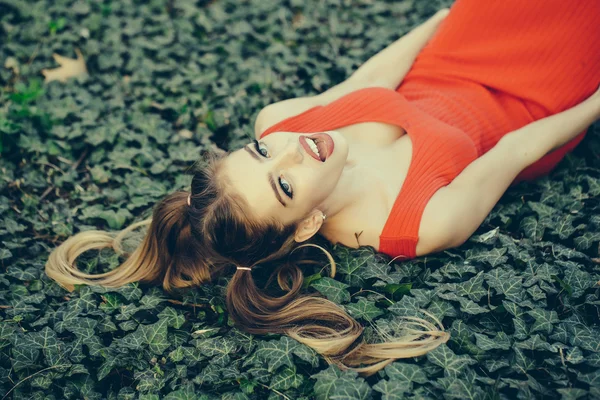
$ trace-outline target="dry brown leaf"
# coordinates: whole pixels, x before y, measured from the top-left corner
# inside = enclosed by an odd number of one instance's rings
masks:
[[[41,71],[45,78],[45,83],[56,80],[64,82],[69,78],[87,75],[87,70],[83,56],[79,49],[74,49],[77,54],[77,59],[73,59],[61,56],[55,53],[54,52],[53,57],[60,67],[52,69],[44,69]]]

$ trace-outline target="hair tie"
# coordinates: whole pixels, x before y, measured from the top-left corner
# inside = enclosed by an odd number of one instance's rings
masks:
[[[251,270],[251,268],[247,267],[238,267],[240,266],[236,267],[236,270],[241,270],[239,269],[247,270]]]
[[[187,202],[188,206],[191,206],[191,193],[190,193],[187,198]]]

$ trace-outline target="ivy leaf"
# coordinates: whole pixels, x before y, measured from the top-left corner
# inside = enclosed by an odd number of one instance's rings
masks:
[[[557,347],[549,344],[543,337],[538,334],[530,336],[527,340],[520,342],[516,342],[514,346],[521,349],[532,350],[543,350],[553,352],[553,353],[557,351]]]
[[[404,363],[399,361],[397,361],[385,367],[385,371],[391,382],[394,382],[395,386],[402,388],[402,391],[412,391],[412,382],[423,384],[428,383],[428,378],[425,372],[417,365]]]
[[[6,275],[7,275],[16,279],[24,281],[29,281],[33,280],[38,279],[39,275],[39,271],[36,269],[31,267],[24,270],[11,265],[6,270]]]
[[[292,358],[293,350],[300,344],[286,336],[282,336],[278,341],[273,340],[266,342],[259,342],[258,346],[255,352],[258,357],[267,363],[269,372],[273,372],[282,366],[286,366],[290,368],[294,367]]]
[[[434,299],[431,303],[427,310],[430,313],[440,320],[447,316],[450,317],[456,317],[458,314],[455,308],[449,302],[439,299]]]
[[[574,217],[570,215],[564,215],[559,218],[554,226],[554,230],[562,240],[569,238],[577,229],[573,227]]]
[[[411,391],[411,386],[413,385],[408,386],[406,382],[402,381],[394,380],[379,380],[372,388],[382,394],[382,399],[389,400],[398,399],[402,399],[406,398],[404,394]]]
[[[507,251],[507,248],[495,248],[491,250],[481,249],[477,250],[471,249],[467,250],[466,256],[469,262],[474,262],[485,263],[489,264],[493,267],[504,263],[509,259],[505,255]]]
[[[199,350],[203,357],[211,357],[211,365],[225,367],[231,363],[231,355],[235,353],[237,346],[231,339],[216,337],[210,337],[212,338],[198,339],[195,346]],[[160,320],[166,328],[167,321],[164,319]]]
[[[171,307],[165,307],[165,309],[158,314],[158,317],[162,319],[166,319],[168,326],[178,329],[182,326],[185,321],[185,317],[177,312],[176,310]]]
[[[474,333],[476,340],[477,346],[483,350],[486,351],[497,349],[502,350],[506,350],[510,349],[511,344],[509,339],[507,335],[502,332],[499,332],[494,339],[482,334]]]
[[[540,218],[549,217],[559,214],[559,211],[554,208],[542,203],[530,201],[526,203]]]
[[[59,343],[56,333],[48,327],[44,327],[41,331],[37,332],[31,332],[25,336],[24,345],[29,346],[36,349],[42,350],[45,355],[52,351],[56,352],[60,352]]]
[[[473,365],[477,362],[467,355],[458,356],[444,344],[443,344],[426,354],[427,359],[436,365],[443,368],[445,376],[458,376],[463,369],[469,365]]]
[[[364,286],[364,280],[361,276],[361,268],[364,268],[365,263],[375,255],[372,252],[366,249],[362,250],[358,254],[353,252],[350,248],[344,247],[336,248],[336,255],[339,259],[337,271],[344,276],[344,281],[348,286],[359,287]]]
[[[370,321],[383,314],[383,311],[378,308],[375,303],[367,300],[361,297],[357,303],[351,303],[344,306],[354,318],[361,318]]]
[[[600,352],[600,335],[599,330],[586,326],[582,324],[568,324],[567,327],[569,334],[569,338],[570,344],[574,346],[578,346],[585,350],[596,352]]]
[[[467,263],[449,262],[440,268],[440,272],[445,276],[449,278],[463,278],[463,276],[469,273],[476,273],[477,271],[475,267]]]
[[[600,370],[595,371],[587,374],[581,373],[578,374],[578,379],[583,382],[586,383],[592,387],[599,387],[600,385]]]
[[[593,243],[600,241],[600,232],[594,232],[586,231],[580,236],[574,238],[574,243],[578,250],[586,250],[592,247]]]
[[[161,319],[157,322],[150,325],[139,325],[137,330],[135,332],[128,335],[123,339],[125,345],[133,350],[137,350],[141,349],[143,345],[148,345],[151,352],[157,355],[161,355],[171,345],[167,339],[167,331],[168,321],[165,319]]]
[[[317,352],[313,349],[299,342],[299,345],[293,348],[292,352],[297,356],[304,361],[308,363],[313,367],[317,367],[319,364],[319,356]]]
[[[567,354],[565,358],[566,361],[572,364],[578,364],[584,361],[584,357],[582,351],[577,347],[575,347],[567,352]]]
[[[414,297],[405,295],[400,301],[396,302],[389,307],[388,306],[388,310],[393,313],[400,316],[420,316],[422,313],[419,311],[420,307],[418,301]]]
[[[372,395],[372,390],[369,385],[365,382],[364,378],[357,377],[357,372],[348,370],[349,371],[340,372],[338,367],[330,364],[329,368],[311,376],[311,378],[316,378],[317,380],[314,386],[314,390],[317,400],[332,399],[370,399]]]
[[[338,379],[342,376],[342,373],[338,367],[334,365],[330,365],[327,369],[323,370],[316,374],[311,375],[310,377],[316,380],[314,387],[314,389],[317,399],[329,399],[335,390]]]
[[[461,305],[460,306],[460,310],[468,314],[478,314],[485,313],[489,311],[487,308],[483,307],[480,306],[471,300],[464,298],[460,297],[458,299]]]
[[[340,246],[336,248],[336,254],[340,259],[338,270],[340,273],[345,275],[344,280],[349,286],[364,286],[365,279],[377,278],[388,283],[394,283],[394,281],[389,275],[391,268],[379,255],[368,248],[352,249]]]
[[[593,287],[595,282],[591,275],[587,272],[583,271],[579,265],[573,262],[567,261],[568,262],[561,261],[557,261],[557,264],[564,267],[564,282],[570,287],[571,291],[570,296],[577,298],[585,294],[586,290]]]
[[[15,340],[15,345],[11,349],[12,356],[11,360],[12,364],[12,368],[17,372],[25,369],[34,368],[37,366],[37,360],[39,356],[40,352],[38,349],[30,347],[23,345],[18,345],[20,344],[18,340]]]
[[[546,227],[545,225],[540,223],[536,217],[532,216],[528,216],[523,219],[520,224],[521,229],[522,229],[526,236],[535,241],[541,241]]]
[[[535,369],[535,362],[528,357],[518,348],[514,347],[513,349],[514,359],[514,363],[512,367],[514,371],[521,374],[525,374],[529,371]]]
[[[504,294],[508,300],[515,302],[520,302],[523,298],[523,285],[522,278],[518,276],[511,270],[501,267],[484,274],[485,279],[488,285],[496,290],[500,294]]]
[[[468,296],[471,300],[475,301],[479,301],[483,296],[487,294],[487,291],[483,288],[482,284],[484,280],[484,275],[482,270],[476,276],[472,278],[465,282],[459,283],[457,286],[456,294],[460,296]]]
[[[588,392],[582,389],[576,388],[559,388],[561,389],[557,389],[557,392],[561,394],[563,400],[576,400],[581,398],[585,396]]]
[[[507,367],[510,365],[508,361],[503,359],[491,359],[489,360],[484,360],[483,364],[487,370],[491,373],[496,371],[502,368]]]
[[[557,315],[556,311],[549,311],[541,309],[536,309],[526,312],[535,319],[535,321],[531,329],[531,332],[545,332],[546,334],[550,334],[553,328],[553,324],[560,322]]]
[[[483,390],[471,382],[464,379],[461,379],[455,376],[447,376],[449,377],[439,378],[436,382],[443,390],[447,394],[447,398],[464,399],[479,399],[483,400],[485,397]]]
[[[181,389],[176,390],[163,397],[163,400],[195,400],[199,398],[193,387],[189,385]]]
[[[116,230],[121,229],[127,220],[133,217],[131,213],[126,209],[120,209],[116,212],[113,210],[105,210],[100,213],[98,217],[105,220],[110,228],[111,229]]]
[[[291,388],[298,388],[302,384],[304,379],[302,375],[297,374],[295,368],[285,367],[281,371],[274,375],[271,381],[270,386],[271,389],[280,390],[287,390]]]
[[[310,286],[316,289],[324,295],[330,300],[338,304],[345,303],[350,301],[350,294],[346,289],[350,286],[341,282],[340,282],[328,277],[324,277],[311,283]]]
[[[589,189],[588,193],[592,196],[600,196],[600,179],[595,178],[591,176],[585,176],[585,178],[588,184]]]

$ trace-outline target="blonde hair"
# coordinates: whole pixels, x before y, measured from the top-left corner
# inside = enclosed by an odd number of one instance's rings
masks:
[[[303,262],[294,263],[289,255],[299,248],[294,238],[295,225],[283,226],[273,221],[257,221],[249,217],[248,206],[243,199],[228,189],[228,182],[221,172],[222,158],[210,157],[206,166],[196,170],[192,182],[191,205],[188,205],[188,192],[178,191],[169,195],[156,204],[151,218],[133,224],[115,235],[97,230],[81,232],[69,238],[50,254],[46,267],[46,274],[71,292],[76,284],[83,284],[116,287],[138,281],[161,285],[168,291],[207,283],[234,267],[272,266],[272,272],[263,290],[256,285],[251,271],[241,270],[235,271],[227,287],[226,302],[228,313],[238,328],[253,334],[285,334],[317,351],[328,363],[337,365],[342,369],[353,369],[363,376],[371,375],[397,359],[423,355],[448,340],[449,335],[436,318],[428,314],[436,323],[414,317],[401,317],[405,324],[402,336],[396,338],[379,331],[385,342],[375,343],[357,342],[365,329],[335,303],[318,294],[300,294],[305,277],[299,267]],[[113,248],[118,254],[126,255],[122,242],[129,233],[142,226],[149,226],[142,242],[119,267],[101,274],[88,274],[77,269],[75,260],[86,251]],[[266,290],[276,276],[279,288],[286,294],[278,297],[269,295]],[[336,265],[330,254],[322,247],[309,244],[325,251],[331,266],[331,277],[335,277]]]

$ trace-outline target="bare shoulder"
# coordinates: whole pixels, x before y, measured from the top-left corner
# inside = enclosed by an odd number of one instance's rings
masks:
[[[319,104],[315,99],[315,95],[310,97],[302,97],[289,99],[270,104],[264,107],[258,114],[254,126],[255,135],[256,139],[259,139],[261,134],[267,129],[285,119],[299,114]]]

